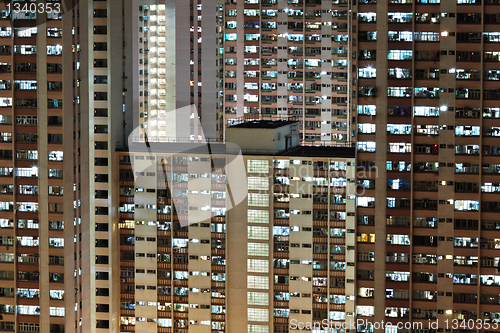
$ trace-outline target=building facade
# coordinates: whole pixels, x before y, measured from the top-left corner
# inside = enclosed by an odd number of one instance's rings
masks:
[[[222,70],[223,54],[221,50],[223,41],[223,5],[221,0],[195,1],[166,0],[168,1],[132,1],[124,4],[128,22],[133,26],[127,30],[127,65],[126,77],[130,78],[127,85],[127,107],[131,109],[127,116],[135,128],[141,128],[138,140],[148,140],[152,142],[179,141],[195,141],[207,139],[214,141],[222,141],[223,137],[223,87]],[[177,113],[173,110],[184,110]]]
[[[234,177],[231,166],[237,159],[224,144],[212,145],[211,151],[192,146],[183,146],[184,153],[170,144],[159,149],[152,143],[149,151],[133,148],[130,153],[119,153],[120,167],[120,251],[121,331],[196,332],[288,332],[293,325],[340,325],[353,320],[354,307],[355,293],[355,180],[354,151],[349,149],[320,147],[312,151],[296,146],[286,150],[276,149],[273,140],[267,140],[268,153],[259,155],[247,154],[244,145],[264,136],[263,131],[287,132],[287,126],[298,126],[293,122],[277,122],[241,124],[227,130],[237,132],[243,155],[239,155],[244,179]],[[239,203],[238,194],[243,188],[246,192]],[[291,135],[298,136],[298,131],[292,128]]]
[[[349,28],[348,1],[289,0],[261,0],[231,1],[227,0],[224,7],[225,22],[224,37],[224,110],[227,124],[233,124],[241,117],[253,118],[261,116],[271,116],[279,119],[295,116],[300,117],[302,138],[305,144],[317,144],[334,145],[338,142],[350,142],[350,120],[347,109],[350,86],[350,73],[347,69],[349,58],[348,32]]]
[[[0,331],[13,332],[224,332],[284,332],[310,324],[315,328],[356,321],[422,324],[414,329],[357,325],[357,332],[404,332],[433,333],[450,331],[451,320],[500,320],[499,279],[500,245],[499,198],[500,136],[498,27],[500,8],[494,0],[422,1],[363,0],[359,2],[274,0],[214,1],[80,1],[69,4],[53,1],[33,12],[30,2],[0,3]],[[225,137],[238,138],[245,175],[235,183],[227,178],[226,167],[234,154],[226,145],[203,146],[204,142]],[[242,117],[287,119],[295,115],[300,123],[289,130],[263,122],[254,125],[260,134],[248,137]],[[303,144],[333,145],[356,138],[356,156],[348,148],[296,147],[298,130]],[[172,141],[203,143],[194,147],[172,145],[176,150],[150,151],[150,145]],[[476,323],[453,330],[463,333],[498,330],[494,325],[482,330]],[[249,192],[244,202],[235,201],[231,188]],[[136,150],[128,143],[141,142],[144,150]]]
[[[92,332],[117,331],[120,324],[119,217],[119,196],[112,195],[119,181],[119,160],[115,158],[115,148],[126,146],[133,128],[146,129],[152,142],[186,135],[186,140],[221,139],[223,124],[219,74],[222,55],[218,46],[222,41],[222,8],[216,1],[192,2],[178,1],[156,2],[83,0],[46,3],[22,2],[0,4],[1,120],[1,191],[0,330],[22,332]],[[177,120],[166,119],[166,112],[188,106],[187,119],[197,127],[188,125],[188,132],[175,132]]]
[[[110,11],[123,12],[116,2],[96,1],[81,1],[73,6],[68,3],[54,2],[36,4],[32,2],[1,3],[2,38],[1,42],[2,82],[1,99],[2,167],[1,256],[1,330],[21,332],[61,332],[72,330],[83,332],[93,332],[109,328],[120,303],[111,301],[116,298],[112,286],[113,245],[115,238],[111,226],[113,202],[108,195],[112,179],[111,170],[114,166],[110,157],[115,148],[116,138],[112,135],[122,131],[123,79],[123,15],[108,16]],[[119,79],[110,87],[111,77]],[[115,123],[111,123],[112,110],[120,110],[112,116]]]
[[[447,332],[446,320],[490,320],[499,318],[498,287],[498,200],[498,128],[499,124],[498,91],[498,3],[493,1],[373,1],[365,0],[353,5],[357,34],[352,34],[353,63],[352,70],[357,76],[352,109],[356,122],[358,182],[360,192],[357,201],[357,317],[375,321],[424,322],[422,332]],[[455,329],[460,332],[475,332],[481,326],[473,324]],[[428,319],[435,325],[429,328]]]
[[[290,152],[287,156],[245,156],[248,175],[248,201],[242,206],[227,212],[227,244],[228,248],[227,263],[229,268],[227,275],[227,303],[228,331],[234,331],[238,327],[247,326],[247,332],[287,332],[298,328],[321,329],[348,326],[353,317],[345,314],[354,312],[355,244],[354,196],[349,194],[354,190],[354,169],[352,158],[329,158],[309,153]],[[247,250],[234,251],[230,249],[245,247],[245,237]]]

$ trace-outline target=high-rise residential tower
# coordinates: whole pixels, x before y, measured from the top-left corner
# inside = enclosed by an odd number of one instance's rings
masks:
[[[461,332],[474,332],[481,327],[474,321],[498,318],[500,311],[498,294],[500,282],[498,278],[500,226],[498,218],[499,204],[499,148],[500,111],[498,107],[499,91],[499,26],[500,8],[497,1],[438,1],[362,0],[353,6],[353,31],[358,30],[352,37],[353,75],[358,76],[353,91],[352,117],[356,119],[357,159],[359,192],[357,200],[357,317],[376,322],[387,321],[424,322],[424,332],[447,332],[446,320],[471,320],[471,326],[457,328]],[[429,329],[429,319],[438,326]]]
[[[317,327],[349,325],[355,306],[355,182],[354,149],[342,147],[323,147],[307,148],[298,146],[299,138],[298,123],[294,121],[257,121],[241,123],[227,129],[227,140],[239,145],[243,154],[238,156],[229,145],[220,143],[211,146],[211,153],[198,144],[183,145],[183,152],[173,143],[164,144],[150,143],[149,150],[138,145],[130,146],[130,153],[118,152],[120,164],[120,320],[122,332],[247,332],[252,333],[289,332],[290,328],[308,325]],[[235,179],[234,164],[239,158],[241,175]]]
[[[149,142],[215,140],[223,141],[223,96],[222,79],[223,5],[221,0],[195,1],[168,0],[159,2],[153,1],[134,1],[124,3],[126,20],[132,27],[126,30],[127,58],[126,63],[129,65],[126,70],[127,84],[126,104],[128,109],[127,118],[135,128],[142,128],[138,140],[149,140]],[[186,110],[182,112],[169,112],[177,109]]]
[[[107,328],[113,323],[118,307],[117,296],[112,286],[113,272],[110,266],[116,253],[112,252],[114,242],[112,223],[114,216],[112,199],[108,195],[111,185],[116,138],[112,135],[122,131],[123,79],[123,22],[121,3],[101,1],[54,2],[2,2],[1,7],[1,95],[2,169],[1,254],[1,330],[21,332],[31,331],[50,332],[76,331],[89,332]],[[114,11],[119,15],[107,15]],[[111,78],[116,79],[111,87]]]
[[[350,120],[347,109],[349,95],[350,77],[347,68],[349,56],[348,45],[348,17],[348,1],[292,0],[247,0],[243,1],[226,1],[224,8],[225,19],[224,42],[224,104],[226,124],[233,124],[241,117],[254,118],[269,116],[276,118],[285,118],[291,115],[299,117],[301,125],[302,140],[307,144],[321,144],[328,145],[350,141]]]
[[[220,140],[222,127],[219,67],[222,54],[218,44],[222,42],[222,7],[215,1],[174,1],[160,2],[80,0],[82,1],[8,2],[0,3],[0,168],[1,180],[0,206],[0,331],[33,332],[92,332],[119,331],[120,288],[118,217],[119,195],[114,195],[119,176],[115,149],[125,147],[134,128],[147,128],[148,140],[199,140],[199,136]],[[175,122],[166,123],[166,112],[190,105],[196,106],[186,116],[197,126],[178,134]],[[144,133],[138,140],[146,140]]]

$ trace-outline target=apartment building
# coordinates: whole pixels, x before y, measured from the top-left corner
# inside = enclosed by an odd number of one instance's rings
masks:
[[[347,113],[350,93],[350,71],[347,70],[349,57],[348,42],[349,28],[348,1],[292,0],[226,0],[224,8],[224,110],[227,125],[236,124],[238,117],[257,118],[261,116],[272,116],[278,119],[296,116],[301,119],[302,140],[309,145],[315,144],[334,145],[338,142],[350,142],[350,118]]]
[[[82,1],[71,2],[50,1],[43,5],[31,1],[0,4],[0,115],[1,145],[0,274],[0,331],[31,332],[101,332],[118,329],[119,324],[119,241],[118,216],[119,196],[113,195],[119,180],[119,160],[114,158],[116,148],[125,146],[129,135],[135,127],[148,129],[138,140],[159,141],[186,136],[185,140],[221,139],[222,122],[219,71],[222,55],[218,46],[222,41],[222,7],[215,1],[170,1],[159,3],[149,1]],[[189,133],[174,132],[177,120],[165,118],[165,112],[193,104],[199,113],[186,112],[187,118],[193,122],[200,120],[205,127],[196,127]]]
[[[120,318],[120,332],[141,332],[145,331],[174,332],[197,332],[225,331],[225,325],[226,265],[225,252],[226,230],[225,211],[226,186],[223,168],[225,161],[224,154],[213,158],[204,152],[197,154],[173,154],[162,148],[163,153],[146,153],[141,149],[127,153],[120,153],[120,225],[120,299],[121,303]],[[220,163],[219,168],[213,168],[213,163]],[[177,145],[170,143],[169,148]]]
[[[290,322],[319,324],[323,321],[344,323],[355,318],[345,316],[345,312],[355,313],[355,235],[354,196],[355,184],[354,149],[329,147],[305,148],[295,144],[284,150],[287,141],[294,143],[299,139],[298,123],[293,121],[244,123],[228,128],[228,139],[239,146],[243,155],[238,155],[225,144],[212,144],[209,150],[201,145],[183,146],[184,153],[172,143],[165,145],[151,143],[148,150],[139,145],[130,148],[130,153],[117,153],[120,164],[120,283],[121,301],[120,320],[122,332],[138,332],[154,330],[161,332],[289,332]],[[233,177],[232,166],[238,157],[245,180]]]
[[[55,1],[49,3],[17,2],[0,4],[1,46],[1,152],[1,240],[1,309],[0,330],[20,332],[62,332],[72,330],[84,332],[95,332],[108,327],[119,304],[109,301],[115,297],[111,283],[113,275],[110,265],[112,261],[113,228],[109,228],[112,216],[112,200],[108,195],[113,165],[109,155],[114,151],[113,125],[121,127],[121,111],[123,103],[123,63],[123,20],[121,15],[108,16],[109,11],[116,11],[116,3],[101,1],[81,1],[73,7]],[[121,110],[114,118],[115,125],[110,122],[112,110]],[[111,87],[108,83],[111,76],[121,78]]]
[[[472,323],[477,320],[491,320],[500,318],[498,267],[499,255],[497,241],[500,237],[498,216],[499,186],[498,127],[500,123],[498,68],[498,28],[500,9],[497,1],[408,1],[362,0],[353,5],[353,28],[358,32],[352,35],[353,72],[357,77],[353,91],[352,115],[356,120],[358,182],[357,213],[357,294],[356,317],[373,322],[424,322],[424,328],[418,332],[447,332],[446,320],[472,320],[470,326],[454,328],[458,332],[475,332],[482,327]],[[366,326],[362,332],[384,332]],[[429,329],[428,320],[437,325]],[[481,331],[496,330],[483,327]]]
[[[220,142],[223,138],[223,85],[222,72],[223,54],[221,50],[223,41],[223,5],[221,0],[198,1],[167,0],[158,2],[154,1],[133,1],[124,3],[127,21],[132,25],[131,29],[127,29],[127,57],[130,61],[127,71],[128,82],[126,103],[132,113],[127,115],[134,128],[142,128],[138,139],[153,142],[178,141],[195,141],[208,139]],[[176,113],[171,111],[184,108],[185,112]]]

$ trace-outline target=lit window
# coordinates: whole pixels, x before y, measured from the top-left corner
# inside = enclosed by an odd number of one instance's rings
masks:
[[[372,141],[362,141],[357,143],[357,149],[358,151],[369,152],[375,152],[376,146],[376,142]]]
[[[358,132],[361,133],[368,134],[372,134],[376,132],[376,126],[375,124],[367,123],[359,123],[358,126]]]
[[[269,280],[268,276],[254,276],[248,275],[247,278],[247,288],[250,289],[269,289]]]
[[[247,228],[248,235],[248,239],[264,240],[268,240],[269,238],[269,228],[265,227],[249,226]]]

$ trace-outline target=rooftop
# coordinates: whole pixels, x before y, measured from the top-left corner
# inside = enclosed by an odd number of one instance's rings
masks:
[[[347,143],[345,145],[329,146],[297,146],[277,154],[283,156],[291,156],[314,157],[332,157],[355,158],[355,148]]]
[[[232,146],[228,147],[225,143],[220,142],[216,143],[149,143],[149,146],[144,143],[136,143],[131,146],[117,148],[118,151],[127,151],[131,153],[169,154],[213,154],[218,155],[227,154],[231,155],[240,153],[240,149]],[[330,157],[351,158],[355,158],[355,148],[347,143],[343,145],[331,146],[296,146],[289,149],[277,152],[269,149],[242,149],[241,152],[244,155],[258,155],[281,156],[314,157]]]
[[[290,120],[254,120],[252,121],[248,121],[244,122],[231,126],[233,128],[252,128],[271,129],[280,128],[278,127],[284,126],[295,123],[298,121]]]

